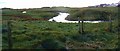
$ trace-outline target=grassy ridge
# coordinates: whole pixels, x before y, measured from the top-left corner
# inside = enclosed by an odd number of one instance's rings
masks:
[[[84,20],[108,20],[109,18],[108,19],[110,13],[113,20],[116,19],[117,19],[118,13],[118,8],[116,7],[105,7],[103,8],[87,8],[75,9],[71,9],[71,11],[69,11],[70,15],[65,19],[70,20],[79,20],[76,18],[81,17],[83,17]],[[84,16],[79,16],[83,13],[85,13]]]
[[[49,19],[53,17],[58,15],[58,13],[53,11],[48,11],[52,9],[47,10],[39,9],[30,9],[25,11],[28,13],[25,14],[21,13],[25,10],[17,10],[9,9],[6,9],[2,10],[2,12],[3,18],[1,19],[5,20],[9,19],[7,20],[11,19],[15,19],[11,17],[13,17],[26,18],[26,17],[29,18],[42,18]],[[4,15],[5,15],[5,16],[4,17]]]
[[[49,19],[53,17],[58,15],[58,13],[53,11],[48,11],[44,10],[46,11],[42,10],[28,10],[26,14],[27,14],[33,17],[34,18],[44,18]]]

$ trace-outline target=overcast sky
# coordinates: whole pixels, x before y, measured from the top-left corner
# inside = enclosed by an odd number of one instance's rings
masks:
[[[118,0],[0,0],[0,8],[6,7],[13,8],[37,8],[46,7],[59,6],[72,7],[83,7],[92,6],[100,4],[109,3],[109,4],[112,3],[116,3],[120,1]]]

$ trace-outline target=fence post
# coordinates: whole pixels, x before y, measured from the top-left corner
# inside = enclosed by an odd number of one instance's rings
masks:
[[[78,31],[80,35],[80,18],[78,16]]]
[[[99,47],[96,47],[96,51],[99,51]]]
[[[81,25],[82,23],[81,28],[81,33],[82,35],[84,31],[83,28],[83,19],[82,21]]]
[[[112,22],[111,15],[109,15],[109,31],[112,32]]]
[[[12,49],[13,44],[12,43],[12,38],[11,27],[11,21],[9,21],[7,22],[8,28],[8,48],[11,49]]]
[[[118,47],[118,50],[120,50],[120,14],[119,16],[120,12],[119,13],[120,9],[120,2],[117,7],[118,7],[118,17],[117,15],[118,21],[118,30],[117,28],[118,32],[118,45],[117,43]]]

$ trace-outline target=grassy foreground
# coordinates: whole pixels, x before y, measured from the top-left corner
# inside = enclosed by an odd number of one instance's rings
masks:
[[[114,32],[109,32],[107,26],[108,28],[108,23],[103,23],[93,24],[87,23],[83,24],[85,25],[85,32],[87,32],[83,35],[79,34],[78,32],[78,28],[77,24],[71,24],[59,23],[44,21],[12,21],[11,26],[12,30],[13,46],[14,49],[21,48],[19,49],[26,48],[34,48],[32,49],[37,48],[39,49],[44,48],[63,48],[67,47],[74,48],[95,48],[96,46],[100,46],[100,48],[116,48],[117,46],[118,39],[116,31],[117,28],[116,25],[114,24],[112,25],[115,25],[113,28],[114,30]],[[3,48],[7,48],[8,47],[7,42],[7,33],[5,32],[3,32]]]

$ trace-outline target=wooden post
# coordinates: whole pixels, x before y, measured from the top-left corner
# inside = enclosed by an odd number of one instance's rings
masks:
[[[8,48],[11,49],[12,49],[13,44],[12,43],[12,39],[11,28],[11,22],[9,20],[7,24],[8,26]]]
[[[84,31],[83,26],[83,24],[84,22],[82,17],[81,29],[81,33],[82,35]]]
[[[96,47],[96,51],[99,51],[99,47]]]
[[[111,15],[109,15],[109,23],[110,21],[109,26],[109,31],[112,32],[112,22]]]
[[[81,33],[80,30],[80,18],[78,16],[78,29],[79,35]]]
[[[118,17],[117,15],[118,21],[118,30],[117,28],[118,32],[118,45],[117,43],[118,47],[118,51],[120,48],[120,14],[119,16],[120,12],[119,13],[120,9],[120,2],[118,5]]]

